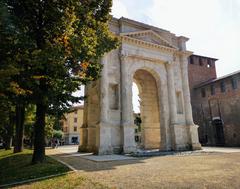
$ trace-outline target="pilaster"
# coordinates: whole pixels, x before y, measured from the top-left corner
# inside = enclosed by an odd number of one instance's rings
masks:
[[[108,125],[108,111],[109,105],[108,92],[109,82],[107,68],[108,70],[108,64],[107,66],[108,58],[105,54],[101,60],[101,64],[103,65],[102,73],[101,71],[100,90],[100,122],[96,127],[96,141],[97,153],[100,155],[107,154],[111,154],[112,152],[111,139],[111,127],[109,123]]]
[[[170,113],[170,123],[171,139],[172,149],[175,149],[176,143],[176,138],[174,130],[177,122],[177,118],[176,99],[175,91],[174,80],[173,63],[174,62],[167,62],[166,66],[168,82],[169,101]]]
[[[132,102],[132,79],[128,74],[127,64],[128,64],[127,60],[127,56],[121,53],[120,57],[121,59],[121,119],[122,135],[123,149],[124,153],[128,153],[136,151],[136,146],[134,136],[135,134],[133,117]]]
[[[87,121],[88,114],[87,116],[88,110],[87,112],[88,106],[88,100],[86,99],[84,103],[83,121],[83,124],[80,129],[80,142],[78,150],[80,152],[85,152],[87,151],[88,139]],[[85,96],[87,93],[87,86],[85,86]]]
[[[186,55],[181,55],[180,61],[181,67],[182,79],[182,83],[184,102],[186,123],[189,128],[188,129],[189,139],[193,150],[201,149],[201,144],[199,143],[198,132],[198,126],[194,124],[192,114],[192,110],[190,96],[189,84],[188,77],[188,60]]]

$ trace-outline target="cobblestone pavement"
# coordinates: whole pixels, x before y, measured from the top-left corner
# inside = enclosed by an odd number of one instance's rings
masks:
[[[94,180],[114,188],[162,188],[214,188],[219,189],[224,188],[229,189],[233,188],[240,189],[240,152],[236,149],[234,149],[235,154],[226,149],[227,153],[217,151],[211,152],[214,150],[207,149],[208,153],[196,153],[198,154],[190,153],[182,156],[176,155],[163,156],[144,158],[137,158],[130,160],[99,162],[90,160],[82,157],[85,155],[76,153],[77,147],[73,147],[71,152],[71,147],[60,148],[56,150],[48,150],[47,152],[56,158],[72,166],[79,171],[77,172]]]

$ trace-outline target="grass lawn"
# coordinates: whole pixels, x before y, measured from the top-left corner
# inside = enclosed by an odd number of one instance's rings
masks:
[[[62,173],[66,173],[70,171],[70,169],[64,165],[53,159],[49,157],[46,158],[46,162],[42,164],[31,165],[32,151],[33,150],[25,150],[21,153],[13,154],[12,150],[0,150],[0,185],[12,183],[41,177]]]
[[[84,189],[106,189],[110,188],[98,182],[89,179],[85,176],[83,176],[79,173],[70,173],[63,176],[55,177],[50,179],[44,180],[38,182],[27,184],[20,186],[14,188],[19,189],[77,189],[75,188]]]

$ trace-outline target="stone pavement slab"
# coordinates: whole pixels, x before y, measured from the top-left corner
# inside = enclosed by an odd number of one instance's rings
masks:
[[[136,158],[124,155],[103,155],[99,156],[95,155],[90,155],[92,156],[80,156],[84,159],[91,160],[91,161],[100,162],[115,161],[131,160],[135,160]]]
[[[202,147],[202,151],[207,152],[215,152],[230,153],[235,153],[240,152],[240,147]]]

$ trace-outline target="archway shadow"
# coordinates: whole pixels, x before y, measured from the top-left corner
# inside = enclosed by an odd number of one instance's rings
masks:
[[[151,157],[136,157],[123,158],[119,158],[116,160],[103,160],[97,161],[99,160],[92,160],[96,158],[91,158],[89,154],[79,153],[75,152],[77,153],[66,154],[68,153],[62,154],[51,155],[53,158],[64,162],[71,166],[75,169],[79,171],[93,172],[98,171],[107,170],[111,170],[115,169],[119,166],[129,165],[134,164],[140,164],[145,163],[144,160]],[[111,156],[122,156],[124,157],[124,155],[108,155]]]

